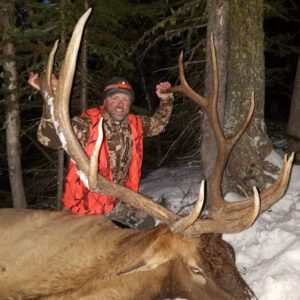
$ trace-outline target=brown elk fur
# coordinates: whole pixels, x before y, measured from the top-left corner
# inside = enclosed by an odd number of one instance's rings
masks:
[[[169,226],[163,225],[145,230],[121,229],[102,216],[79,216],[64,212],[54,212],[30,210],[1,209],[0,214],[0,234],[1,238],[0,253],[0,299],[7,299],[119,299],[161,299],[169,297],[183,297],[189,299],[250,299],[252,294],[237,272],[230,246],[216,234],[204,234],[200,238],[188,239],[170,231]]]

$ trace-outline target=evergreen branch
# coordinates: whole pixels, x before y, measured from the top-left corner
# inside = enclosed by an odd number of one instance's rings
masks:
[[[142,44],[148,44],[147,49],[143,52],[142,57],[159,41],[165,38],[169,41],[175,35],[177,36],[188,30],[202,27],[207,25],[195,25],[195,22],[190,26],[185,27],[180,29],[176,29],[175,33],[170,30],[166,30],[163,35],[159,32],[167,27],[167,24],[171,24],[171,27],[175,25],[179,16],[185,16],[188,14],[193,14],[195,10],[199,7],[200,3],[199,1],[189,1],[172,13],[172,15],[164,18],[155,24],[140,37],[136,43],[132,46],[130,50],[129,55],[133,55]],[[148,41],[154,34],[162,35],[161,37],[157,37],[152,43]],[[206,17],[198,17],[194,20],[201,20]]]

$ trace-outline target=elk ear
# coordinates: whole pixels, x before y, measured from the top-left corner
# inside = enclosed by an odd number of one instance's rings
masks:
[[[133,264],[128,266],[118,273],[118,275],[126,275],[131,273],[140,272],[144,272],[152,270],[158,267],[169,260],[169,258],[167,257],[163,257],[160,255],[154,255],[153,257],[149,258],[142,258],[138,261]]]
[[[171,259],[170,255],[162,253],[158,250],[155,254],[154,252],[148,249],[142,256],[139,260],[134,262],[130,265],[126,266],[123,270],[118,273],[118,275],[126,275],[131,273],[140,272],[146,272],[154,269],[167,262]]]
[[[144,269],[146,264],[145,263],[144,261],[140,261],[136,263],[130,266],[129,266],[118,273],[116,274],[119,275],[124,275],[129,274],[135,272],[137,272]]]
[[[173,258],[173,253],[170,249],[171,245],[170,235],[173,236],[173,234],[170,230],[168,226],[161,225],[148,231],[150,239],[148,239],[149,243],[145,243],[142,247],[143,241],[147,240],[145,235],[142,236],[143,240],[138,241],[133,239],[132,242],[140,244],[142,248],[140,249],[142,253],[140,255],[136,255],[136,259],[134,259],[130,262],[121,270],[116,274],[121,275],[126,275],[131,273],[140,272],[146,272],[152,270],[169,261]],[[166,246],[166,240],[168,241]],[[142,235],[137,235],[140,237]]]

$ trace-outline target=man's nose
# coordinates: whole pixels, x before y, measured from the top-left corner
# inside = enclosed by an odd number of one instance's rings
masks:
[[[118,101],[116,105],[118,109],[119,108],[123,108],[124,104],[123,101]]]

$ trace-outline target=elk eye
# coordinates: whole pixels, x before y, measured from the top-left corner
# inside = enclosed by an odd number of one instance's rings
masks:
[[[195,274],[196,275],[200,275],[204,276],[203,272],[201,272],[203,271],[196,267],[190,267],[191,272]]]

